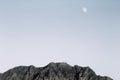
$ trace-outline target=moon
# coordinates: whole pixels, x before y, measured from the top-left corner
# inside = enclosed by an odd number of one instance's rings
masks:
[[[86,7],[82,7],[82,9],[83,13],[87,13],[88,11],[88,9]]]

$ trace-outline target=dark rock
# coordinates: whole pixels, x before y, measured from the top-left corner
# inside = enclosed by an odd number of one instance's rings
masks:
[[[73,66],[68,65],[70,64],[64,63],[52,63],[54,62],[50,63],[47,66],[38,68],[37,68],[32,65],[30,66],[22,66],[16,67],[12,69],[11,69],[6,72],[2,74],[0,74],[0,80],[114,80],[109,77],[105,76],[100,76],[96,75],[96,74],[91,68],[87,67],[81,67],[77,65]]]

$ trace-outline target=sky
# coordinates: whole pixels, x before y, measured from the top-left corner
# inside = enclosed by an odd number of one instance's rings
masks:
[[[71,65],[87,66],[91,67],[97,74],[104,76],[109,76],[115,80],[120,80],[120,24],[120,4],[119,6],[120,1],[118,0],[0,0],[0,72],[4,72],[11,68],[21,65],[34,65],[38,67],[44,66],[51,62],[66,62]],[[83,8],[88,10],[84,12]]]

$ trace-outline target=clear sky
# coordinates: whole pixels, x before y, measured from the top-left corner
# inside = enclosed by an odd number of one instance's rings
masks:
[[[90,66],[97,74],[102,75],[106,75],[111,77],[115,80],[120,80],[120,24],[120,0],[0,0],[0,72],[3,72],[13,67],[21,65],[27,65],[44,66],[50,62],[66,62],[69,64],[73,65],[77,64],[81,66]],[[84,7],[88,10],[85,14],[82,10],[82,7]]]

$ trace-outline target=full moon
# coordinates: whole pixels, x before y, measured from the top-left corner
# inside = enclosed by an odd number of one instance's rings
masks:
[[[88,11],[86,7],[83,7],[82,10],[84,13],[88,13],[86,12]]]

